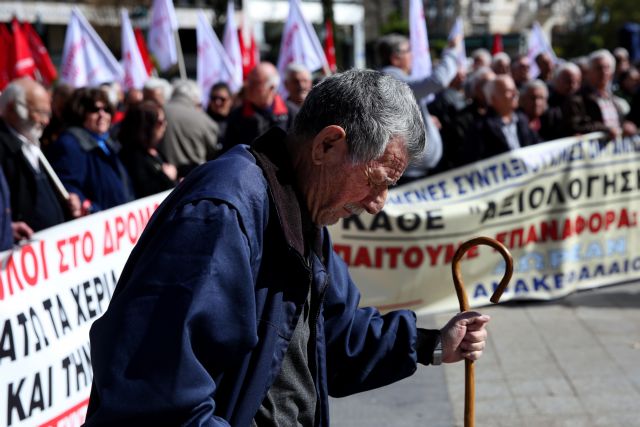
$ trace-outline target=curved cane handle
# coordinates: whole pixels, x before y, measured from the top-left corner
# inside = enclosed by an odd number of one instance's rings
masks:
[[[513,270],[513,260],[511,255],[507,248],[500,242],[492,238],[482,236],[471,239],[461,245],[455,253],[452,262],[452,269],[454,284],[460,305],[460,311],[464,312],[469,310],[469,305],[460,270],[460,261],[464,254],[471,248],[478,245],[487,245],[492,247],[501,253],[506,263],[506,268],[505,273],[499,285],[494,292],[490,299],[491,302],[498,303],[501,296],[509,282],[512,276]]]
[[[470,248],[481,244],[491,246],[500,252],[504,258],[506,263],[506,268],[505,273],[499,285],[494,292],[490,299],[491,302],[498,303],[501,296],[509,282],[512,276],[513,270],[513,259],[507,248],[501,243],[494,239],[487,237],[475,237],[461,245],[454,255],[452,262],[452,270],[455,287],[460,306],[460,311],[464,312],[469,310],[469,305],[468,300],[460,270],[460,261],[463,256]],[[465,402],[464,427],[474,427],[475,423],[474,416],[475,410],[474,406],[475,396],[475,366],[473,360],[465,359]]]

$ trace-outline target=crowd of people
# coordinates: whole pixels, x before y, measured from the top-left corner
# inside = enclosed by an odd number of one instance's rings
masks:
[[[61,83],[49,89],[30,79],[19,79],[9,83],[0,96],[0,204],[3,208],[1,250],[45,228],[172,188],[194,169],[238,144],[249,144],[274,126],[287,131],[292,129],[299,110],[313,85],[312,74],[300,64],[290,64],[283,77],[272,63],[261,62],[248,75],[241,93],[234,94],[223,81],[212,86],[205,106],[199,86],[192,79],[171,82],[152,76],[141,90],[133,89],[124,93],[116,82],[93,88],[74,88]],[[626,49],[600,50],[571,61],[556,61],[546,52],[534,58],[540,74],[533,80],[527,55],[510,56],[503,52],[492,55],[482,48],[472,52],[468,66],[459,64],[457,50],[461,39],[452,39],[428,78],[411,78],[412,57],[408,38],[393,33],[378,40],[378,53],[381,71],[409,84],[420,106],[428,143],[422,154],[409,164],[399,183],[405,183],[532,144],[595,131],[603,131],[611,138],[635,134],[640,123],[640,72],[631,64]]]

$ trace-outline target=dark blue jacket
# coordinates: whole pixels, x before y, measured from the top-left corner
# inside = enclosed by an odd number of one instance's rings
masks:
[[[126,264],[107,312],[91,328],[91,353],[94,379],[86,426],[129,425],[248,426],[277,375],[310,287],[316,301],[320,301],[311,334],[316,344],[316,358],[310,363],[320,404],[321,426],[329,425],[328,395],[343,396],[384,385],[412,374],[416,368],[416,317],[411,311],[398,311],[382,316],[373,308],[358,308],[360,295],[340,257],[333,251],[327,230],[322,229],[322,261],[313,251],[305,256],[307,215],[298,200],[283,143],[285,133],[274,128],[259,140],[253,153],[244,144],[193,171],[157,210]]]
[[[125,169],[117,155],[120,148],[117,143],[108,138],[104,141],[108,149],[108,154],[99,145],[97,136],[82,128],[72,127],[63,133],[47,150],[47,156],[61,181],[69,192],[78,194],[82,203],[88,198],[92,204],[91,212],[107,209],[134,200],[134,195],[130,180]]]

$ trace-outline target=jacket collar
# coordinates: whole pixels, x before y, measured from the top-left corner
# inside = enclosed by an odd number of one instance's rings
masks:
[[[71,134],[76,138],[78,142],[80,147],[87,152],[100,147],[99,146],[98,141],[94,135],[85,129],[80,127],[70,127],[67,131]],[[119,152],[121,147],[118,143],[114,141],[108,136],[104,141],[107,146],[115,153]]]
[[[291,164],[290,155],[285,146],[287,135],[281,128],[274,127],[257,139],[251,149],[253,154],[264,173],[279,221],[287,242],[290,246],[303,256],[307,253],[306,249],[310,247],[309,243],[319,229],[312,222],[304,200],[296,188],[296,177]]]
[[[280,96],[276,94],[274,101],[269,110],[263,110],[256,107],[249,101],[245,101],[243,105],[242,114],[245,117],[250,117],[254,115],[259,111],[265,112],[269,112],[275,116],[287,115],[289,111],[284,100]]]

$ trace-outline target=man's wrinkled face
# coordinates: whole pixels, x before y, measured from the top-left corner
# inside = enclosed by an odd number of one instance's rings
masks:
[[[301,105],[311,89],[312,83],[311,75],[307,72],[303,71],[291,72],[285,82],[286,88],[292,101],[298,105]]]
[[[28,114],[27,119],[22,122],[18,131],[22,134],[29,140],[34,143],[38,142],[45,128],[49,123],[51,116],[51,104],[49,94],[43,89],[37,89],[32,92],[27,94],[25,107],[27,108]]]
[[[611,81],[613,76],[613,69],[610,63],[606,58],[601,57],[595,59],[591,64],[589,70],[589,82],[591,86],[597,89],[602,90],[606,89],[608,85]]]
[[[538,87],[534,87],[529,89],[522,95],[521,102],[522,108],[529,119],[540,118],[547,108],[547,94],[543,88]]]
[[[554,83],[554,88],[556,92],[563,96],[567,96],[575,94],[580,88],[582,81],[581,76],[578,72],[574,72],[570,70],[563,70],[557,78]]]
[[[404,42],[397,51],[393,53],[390,61],[392,65],[401,69],[408,74],[411,70],[412,64],[412,55],[410,46],[408,42]]]
[[[518,91],[512,78],[498,78],[495,83],[496,86],[492,98],[492,105],[498,114],[502,115],[511,113],[517,108],[518,102]]]
[[[271,106],[275,97],[277,88],[271,83],[270,75],[263,70],[254,69],[247,77],[246,96],[249,101],[259,108],[267,108]]]
[[[348,155],[344,156],[343,161],[339,164],[330,166],[322,173],[315,175],[314,179],[318,180],[313,187],[319,189],[313,200],[310,209],[314,223],[321,225],[335,224],[339,219],[359,214],[365,211],[373,215],[383,209],[389,187],[395,185],[407,167],[408,159],[404,142],[400,140],[395,140],[389,143],[383,155],[377,159],[366,164],[353,164]]]

